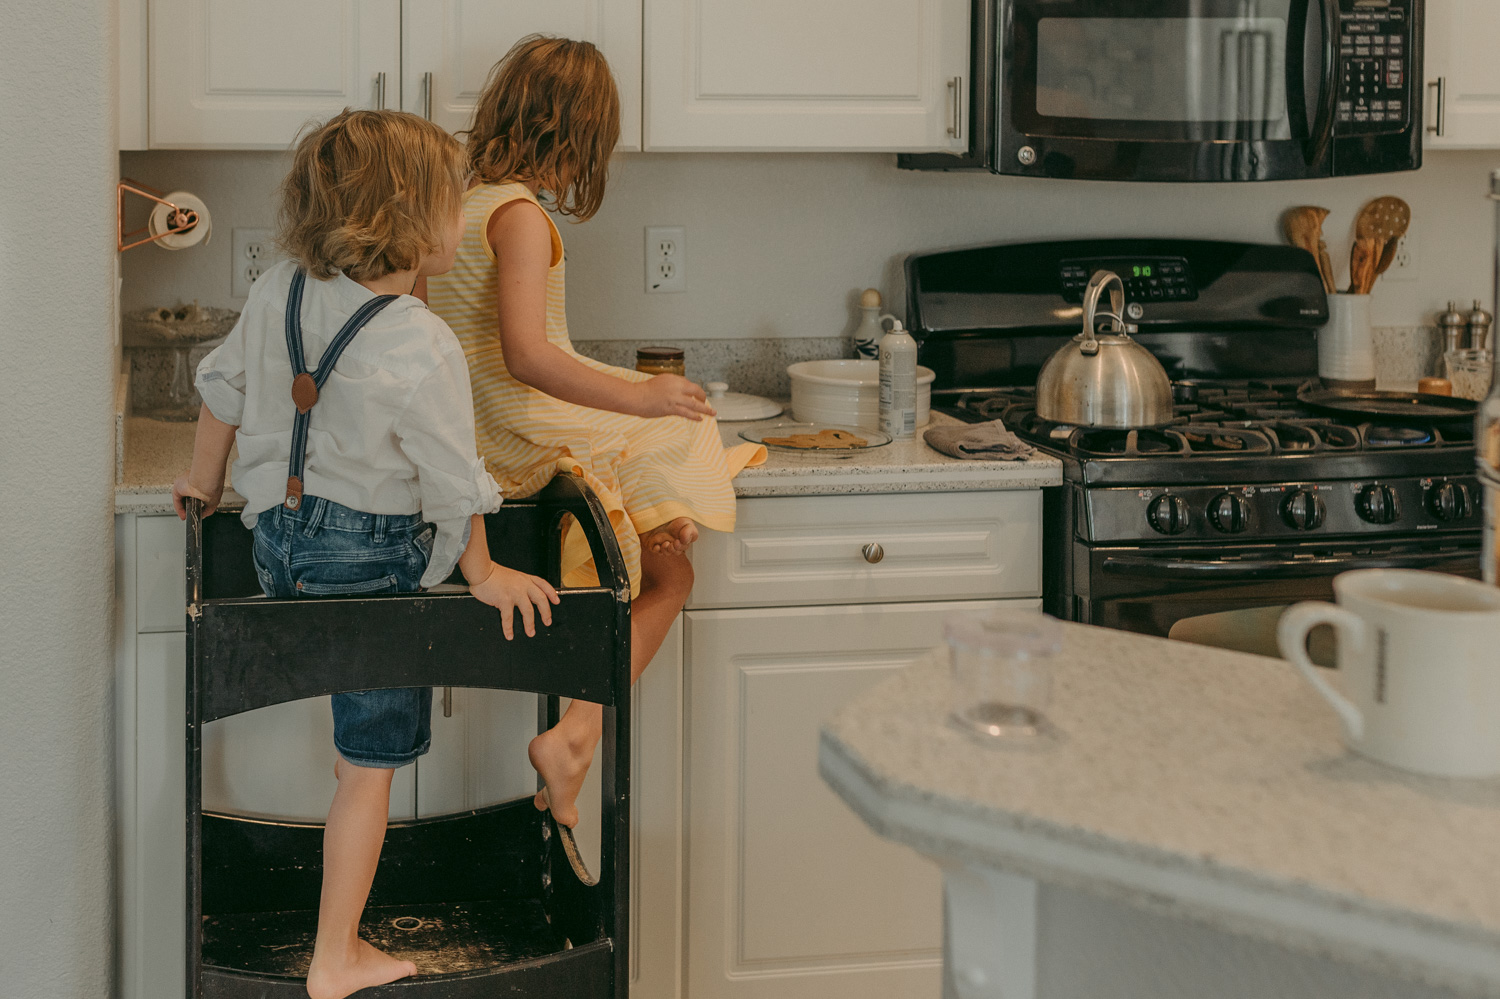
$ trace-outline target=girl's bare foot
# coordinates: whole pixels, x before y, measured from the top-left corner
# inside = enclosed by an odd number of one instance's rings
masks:
[[[315,950],[307,978],[307,989],[310,999],[342,999],[362,989],[389,983],[416,974],[414,963],[397,959],[379,950],[364,940],[356,939],[352,947],[336,955]]]
[[[571,828],[577,825],[579,815],[576,803],[593,757],[593,746],[572,746],[560,726],[537,735],[529,744],[528,753],[530,761],[547,786],[535,796],[534,803],[538,810],[550,810],[558,823]]]
[[[662,554],[682,554],[700,536],[697,527],[692,518],[680,517],[649,531],[641,538],[642,547],[650,551]]]

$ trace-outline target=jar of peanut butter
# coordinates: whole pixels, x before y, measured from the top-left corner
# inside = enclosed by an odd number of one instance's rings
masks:
[[[654,346],[637,348],[636,357],[636,370],[648,374],[672,374],[685,376],[685,354],[682,348]]]

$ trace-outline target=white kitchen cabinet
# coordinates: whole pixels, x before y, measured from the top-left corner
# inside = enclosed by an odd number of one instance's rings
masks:
[[[641,0],[404,0],[402,7],[402,107],[426,115],[454,133],[467,127],[491,68],[517,40],[535,32],[589,41],[600,48],[613,69],[621,97],[621,150],[639,150],[641,129]]]
[[[400,0],[258,0],[254,4],[229,0],[149,0],[149,129],[152,148],[287,149],[308,120],[327,118],[346,108],[379,108],[383,81],[386,107],[398,107],[401,65]]]
[[[690,845],[688,873],[687,993],[695,999],[934,999],[940,992],[942,893],[938,869],[909,851],[874,835],[823,783],[816,768],[818,735],[822,722],[865,689],[920,658],[942,640],[942,624],[951,613],[997,607],[996,602],[965,602],[695,611],[687,613],[688,703],[687,841]],[[1014,602],[1036,607],[1036,599]]]
[[[1425,11],[1426,42],[1424,55],[1426,148],[1435,149],[1463,149],[1500,148],[1500,73],[1495,68],[1494,41],[1500,34],[1500,5],[1492,0],[1428,0]]]
[[[536,32],[590,40],[601,48],[615,72],[623,103],[621,149],[641,148],[641,0],[260,0],[256,4],[222,0],[149,0],[149,143],[152,148],[287,149],[307,121],[325,119],[345,108],[402,108],[427,115],[454,133],[468,126],[474,105],[492,65],[521,37]],[[122,143],[134,148],[139,87],[129,85],[140,57],[122,32]]]
[[[968,145],[967,92],[971,3],[965,0],[645,0],[645,141],[647,150],[764,150],[965,151]]]

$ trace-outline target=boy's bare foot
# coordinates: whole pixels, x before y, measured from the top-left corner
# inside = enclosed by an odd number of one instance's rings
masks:
[[[692,518],[680,517],[649,531],[641,538],[642,547],[650,551],[663,554],[682,554],[700,536],[697,527]]]
[[[530,761],[545,783],[546,788],[535,795],[534,802],[537,809],[544,811],[550,810],[558,823],[571,828],[577,825],[579,817],[576,801],[592,761],[593,747],[588,747],[586,752],[580,747],[572,747],[557,727],[537,735],[529,744],[528,753]]]
[[[320,950],[315,951],[307,979],[307,989],[310,999],[342,999],[362,989],[389,983],[416,974],[416,968],[412,962],[399,960],[379,950],[364,940],[356,940],[352,948],[338,955],[326,954]]]

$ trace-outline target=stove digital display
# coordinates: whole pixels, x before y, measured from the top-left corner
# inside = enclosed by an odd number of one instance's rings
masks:
[[[1060,271],[1062,295],[1067,302],[1080,303],[1085,289],[1092,274],[1102,269],[1113,271],[1124,281],[1127,301],[1143,303],[1172,301],[1177,302],[1195,301],[1198,295],[1187,260],[1181,257],[1155,257],[1151,258],[1129,258],[1071,259],[1061,261]]]

